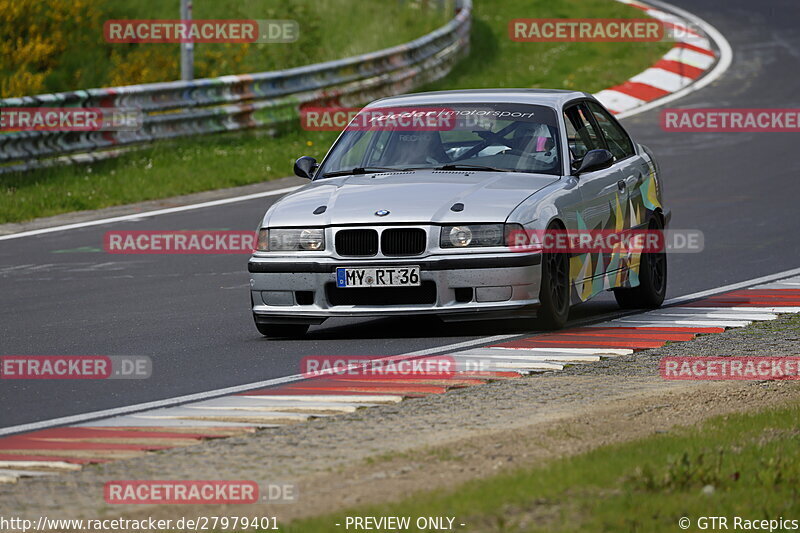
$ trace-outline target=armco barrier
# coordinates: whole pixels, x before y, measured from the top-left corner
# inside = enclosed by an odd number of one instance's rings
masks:
[[[250,128],[276,126],[298,119],[300,107],[304,105],[328,105],[357,106],[376,98],[404,92],[444,76],[461,56],[468,52],[471,17],[471,0],[459,0],[454,18],[440,28],[416,40],[391,48],[354,57],[279,71],[217,77],[186,82],[179,81],[87,90],[4,99],[0,101],[0,109],[14,107],[107,107],[140,109],[144,114],[143,128],[133,131],[61,132],[48,131],[0,133],[0,173],[25,170],[54,164],[88,161],[115,156],[129,147],[157,140]]]

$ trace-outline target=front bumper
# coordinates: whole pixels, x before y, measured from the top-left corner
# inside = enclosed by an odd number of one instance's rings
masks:
[[[418,259],[393,259],[347,260],[330,258],[266,257],[252,257],[249,262],[252,308],[256,320],[260,323],[287,323],[318,324],[331,317],[397,316],[427,314],[453,320],[468,319],[477,314],[510,312],[538,306],[541,275],[541,255],[516,253],[492,254],[474,254],[431,256]],[[349,293],[340,298],[335,291],[405,291],[405,288],[357,289],[335,289],[336,267],[391,267],[420,266],[420,280],[426,288],[425,302],[388,303],[379,297],[372,302],[369,293],[363,292],[359,302],[352,304],[345,303]],[[410,301],[416,298],[413,289],[408,294]],[[382,293],[393,297],[398,293]]]

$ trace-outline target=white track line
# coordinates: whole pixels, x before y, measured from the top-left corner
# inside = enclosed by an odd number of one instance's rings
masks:
[[[226,418],[246,417],[261,420],[268,423],[280,420],[303,421],[307,420],[312,417],[308,414],[298,413],[264,412],[265,411],[253,412],[244,412],[236,410],[211,410],[203,408],[195,408],[188,406],[152,411],[131,415],[133,418],[151,419],[149,420],[169,419],[186,420],[190,419],[217,420],[224,422]],[[238,420],[230,420],[234,422],[241,422]]]
[[[753,313],[760,314],[769,313],[773,314],[790,313],[800,313],[800,307],[733,307],[717,308],[719,307],[712,308],[690,307],[676,307],[667,309],[686,309],[706,311],[724,311],[726,312],[735,311],[743,313]]]
[[[507,334],[505,335],[498,335],[481,339],[471,340],[444,346],[420,350],[403,354],[407,356],[419,356],[430,355],[436,353],[440,353],[444,350],[451,350],[463,348],[468,348],[479,345],[491,344],[502,341],[520,337],[520,334]]]
[[[637,315],[625,317],[621,317],[612,321],[615,322],[659,322],[679,324],[695,323],[698,324],[702,323],[707,324],[717,323],[726,325],[731,324],[725,327],[735,327],[740,324],[745,325],[749,325],[751,321],[743,319],[725,319],[682,317],[660,316],[650,315],[646,312],[641,315]]]
[[[281,412],[297,412],[323,410],[333,412],[352,412],[362,407],[373,406],[378,404],[364,404],[337,402],[324,402],[273,400],[268,397],[259,398],[239,396],[222,397],[186,405],[195,408],[249,410],[265,410]]]
[[[535,361],[503,360],[499,359],[488,361],[484,358],[479,357],[477,358],[464,357],[466,358],[458,358],[469,365],[471,360],[480,361],[479,365],[473,363],[468,369],[475,371],[500,371],[508,369],[519,370],[551,371],[552,370],[562,370],[564,365],[560,363],[553,362]]]
[[[457,353],[453,357],[463,357],[468,356],[478,358],[482,357],[508,359],[518,359],[538,361],[571,362],[593,362],[600,361],[603,356],[597,355],[575,354],[562,354],[558,353],[550,354],[544,354],[537,352],[526,353],[526,350],[516,350],[512,353],[508,350],[490,349],[475,349]]]
[[[752,314],[738,313],[652,313],[647,316],[663,316],[674,317],[675,320],[714,320],[718,319],[723,320],[748,320],[754,322],[765,320],[774,320],[779,317],[775,313],[761,314],[756,315]]]
[[[716,313],[731,313],[739,315],[766,316],[774,314],[773,312],[765,310],[759,307],[750,307],[746,308],[740,307],[701,307],[679,306],[672,306],[668,307],[655,309],[647,312],[655,314],[693,314]]]
[[[499,354],[485,355],[463,354],[454,355],[456,362],[468,360],[468,361],[481,360],[488,364],[492,364],[498,361],[517,362],[546,363],[550,362],[559,364],[566,362],[576,362],[574,361],[558,361],[558,360],[541,356],[529,355],[503,355]]]
[[[606,327],[703,327],[718,327],[727,328],[744,327],[751,324],[746,321],[723,321],[719,320],[715,321],[685,320],[674,320],[662,321],[641,319],[643,320],[623,320],[615,321],[605,324]]]
[[[307,413],[311,416],[324,414],[345,413],[351,413],[356,411],[359,407],[354,405],[344,406],[338,406],[335,404],[314,404],[307,402],[304,405],[298,404],[294,406],[277,406],[273,404],[259,406],[257,405],[216,405],[215,402],[220,402],[227,397],[202,402],[202,405],[196,404],[189,404],[186,409],[201,409],[213,412],[221,410],[234,411],[245,413],[249,412],[294,413]],[[373,403],[368,406],[374,406]]]
[[[32,461],[22,460],[18,461],[14,460],[2,460],[0,463],[0,468],[5,469],[18,469],[22,470],[29,469],[38,469],[44,471],[55,472],[72,471],[76,471],[82,468],[81,464],[70,463],[62,461]]]
[[[796,268],[785,271],[761,277],[746,281],[735,283],[716,288],[698,292],[674,298],[668,300],[663,303],[664,306],[673,306],[679,304],[701,299],[705,297],[721,293],[753,286],[770,282],[789,277],[795,276],[800,274],[800,268]],[[756,309],[753,306],[746,309]]]
[[[644,315],[644,317],[653,316],[676,317],[681,317],[675,319],[696,319],[700,320],[711,319],[734,320],[761,321],[777,320],[778,315],[773,313],[761,313],[757,314],[751,313],[746,313],[726,312],[720,311],[718,312],[686,313],[670,312],[664,313],[658,312],[650,312]]]
[[[404,396],[398,395],[349,395],[345,394],[337,395],[333,394],[329,395],[322,394],[318,395],[309,394],[311,395],[242,395],[243,398],[276,400],[281,401],[286,401],[291,400],[299,402],[324,402],[339,403],[344,402],[364,405],[375,404],[392,404],[401,402]]]
[[[514,348],[498,346],[494,348],[502,350],[507,350],[514,352],[517,350],[523,350],[526,352],[536,353],[534,352],[547,353],[558,352],[564,354],[604,355],[629,355],[634,353],[634,350],[630,349],[610,348],[574,348],[570,347],[524,348]]]
[[[234,422],[223,422],[203,420],[161,419],[150,419],[135,417],[132,414],[127,416],[117,416],[110,418],[104,418],[90,422],[75,424],[75,427],[84,427],[88,428],[97,427],[106,427],[110,428],[123,427],[130,427],[145,428],[149,427],[158,428],[182,428],[186,427],[197,428],[202,432],[202,428],[221,428],[225,429],[232,428],[241,428],[266,427],[261,424]]]
[[[211,201],[193,204],[114,217],[94,220],[71,224],[21,232],[0,236],[0,241],[20,238],[75,229],[149,217],[175,213],[217,206],[271,196],[280,195],[296,190],[299,186],[286,188]]]

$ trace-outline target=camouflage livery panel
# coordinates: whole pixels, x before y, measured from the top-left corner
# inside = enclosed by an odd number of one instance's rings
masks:
[[[606,253],[585,253],[571,256],[570,264],[571,304],[575,304],[587,301],[600,292],[615,288],[628,288],[638,286],[641,253],[625,250]],[[610,215],[606,222],[593,228],[588,228],[582,216],[577,213],[577,229],[581,231],[588,230],[621,231],[633,229],[645,229],[651,218],[657,213],[662,211],[662,192],[655,161],[646,148],[640,147],[640,157],[647,163],[648,171],[639,186],[634,188],[628,196],[627,201],[621,199],[622,194],[617,192],[614,205],[609,205]]]

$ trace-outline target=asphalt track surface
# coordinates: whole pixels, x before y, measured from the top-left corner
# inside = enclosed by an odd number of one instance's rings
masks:
[[[254,328],[249,308],[247,255],[108,255],[102,251],[102,236],[108,230],[144,230],[253,229],[274,197],[261,199],[131,221],[0,241],[0,355],[147,355],[153,359],[153,376],[145,380],[56,380],[22,381],[0,380],[0,427],[8,426],[173,397],[299,373],[301,357],[309,355],[395,355],[499,334],[532,333],[533,324],[523,321],[444,324],[418,319],[336,319],[311,329],[307,340],[265,340]],[[654,149],[664,174],[666,205],[673,210],[672,229],[701,229],[705,235],[704,253],[670,255],[669,298],[778,272],[800,266],[800,208],[800,143],[795,133],[664,133],[659,124],[660,108],[623,121],[636,139]],[[756,5],[746,0],[677,0],[672,3],[706,19],[726,36],[734,51],[733,65],[718,81],[666,107],[800,108],[800,7],[795,0],[767,0]],[[590,317],[617,310],[612,295],[605,294],[574,309],[571,318]]]

